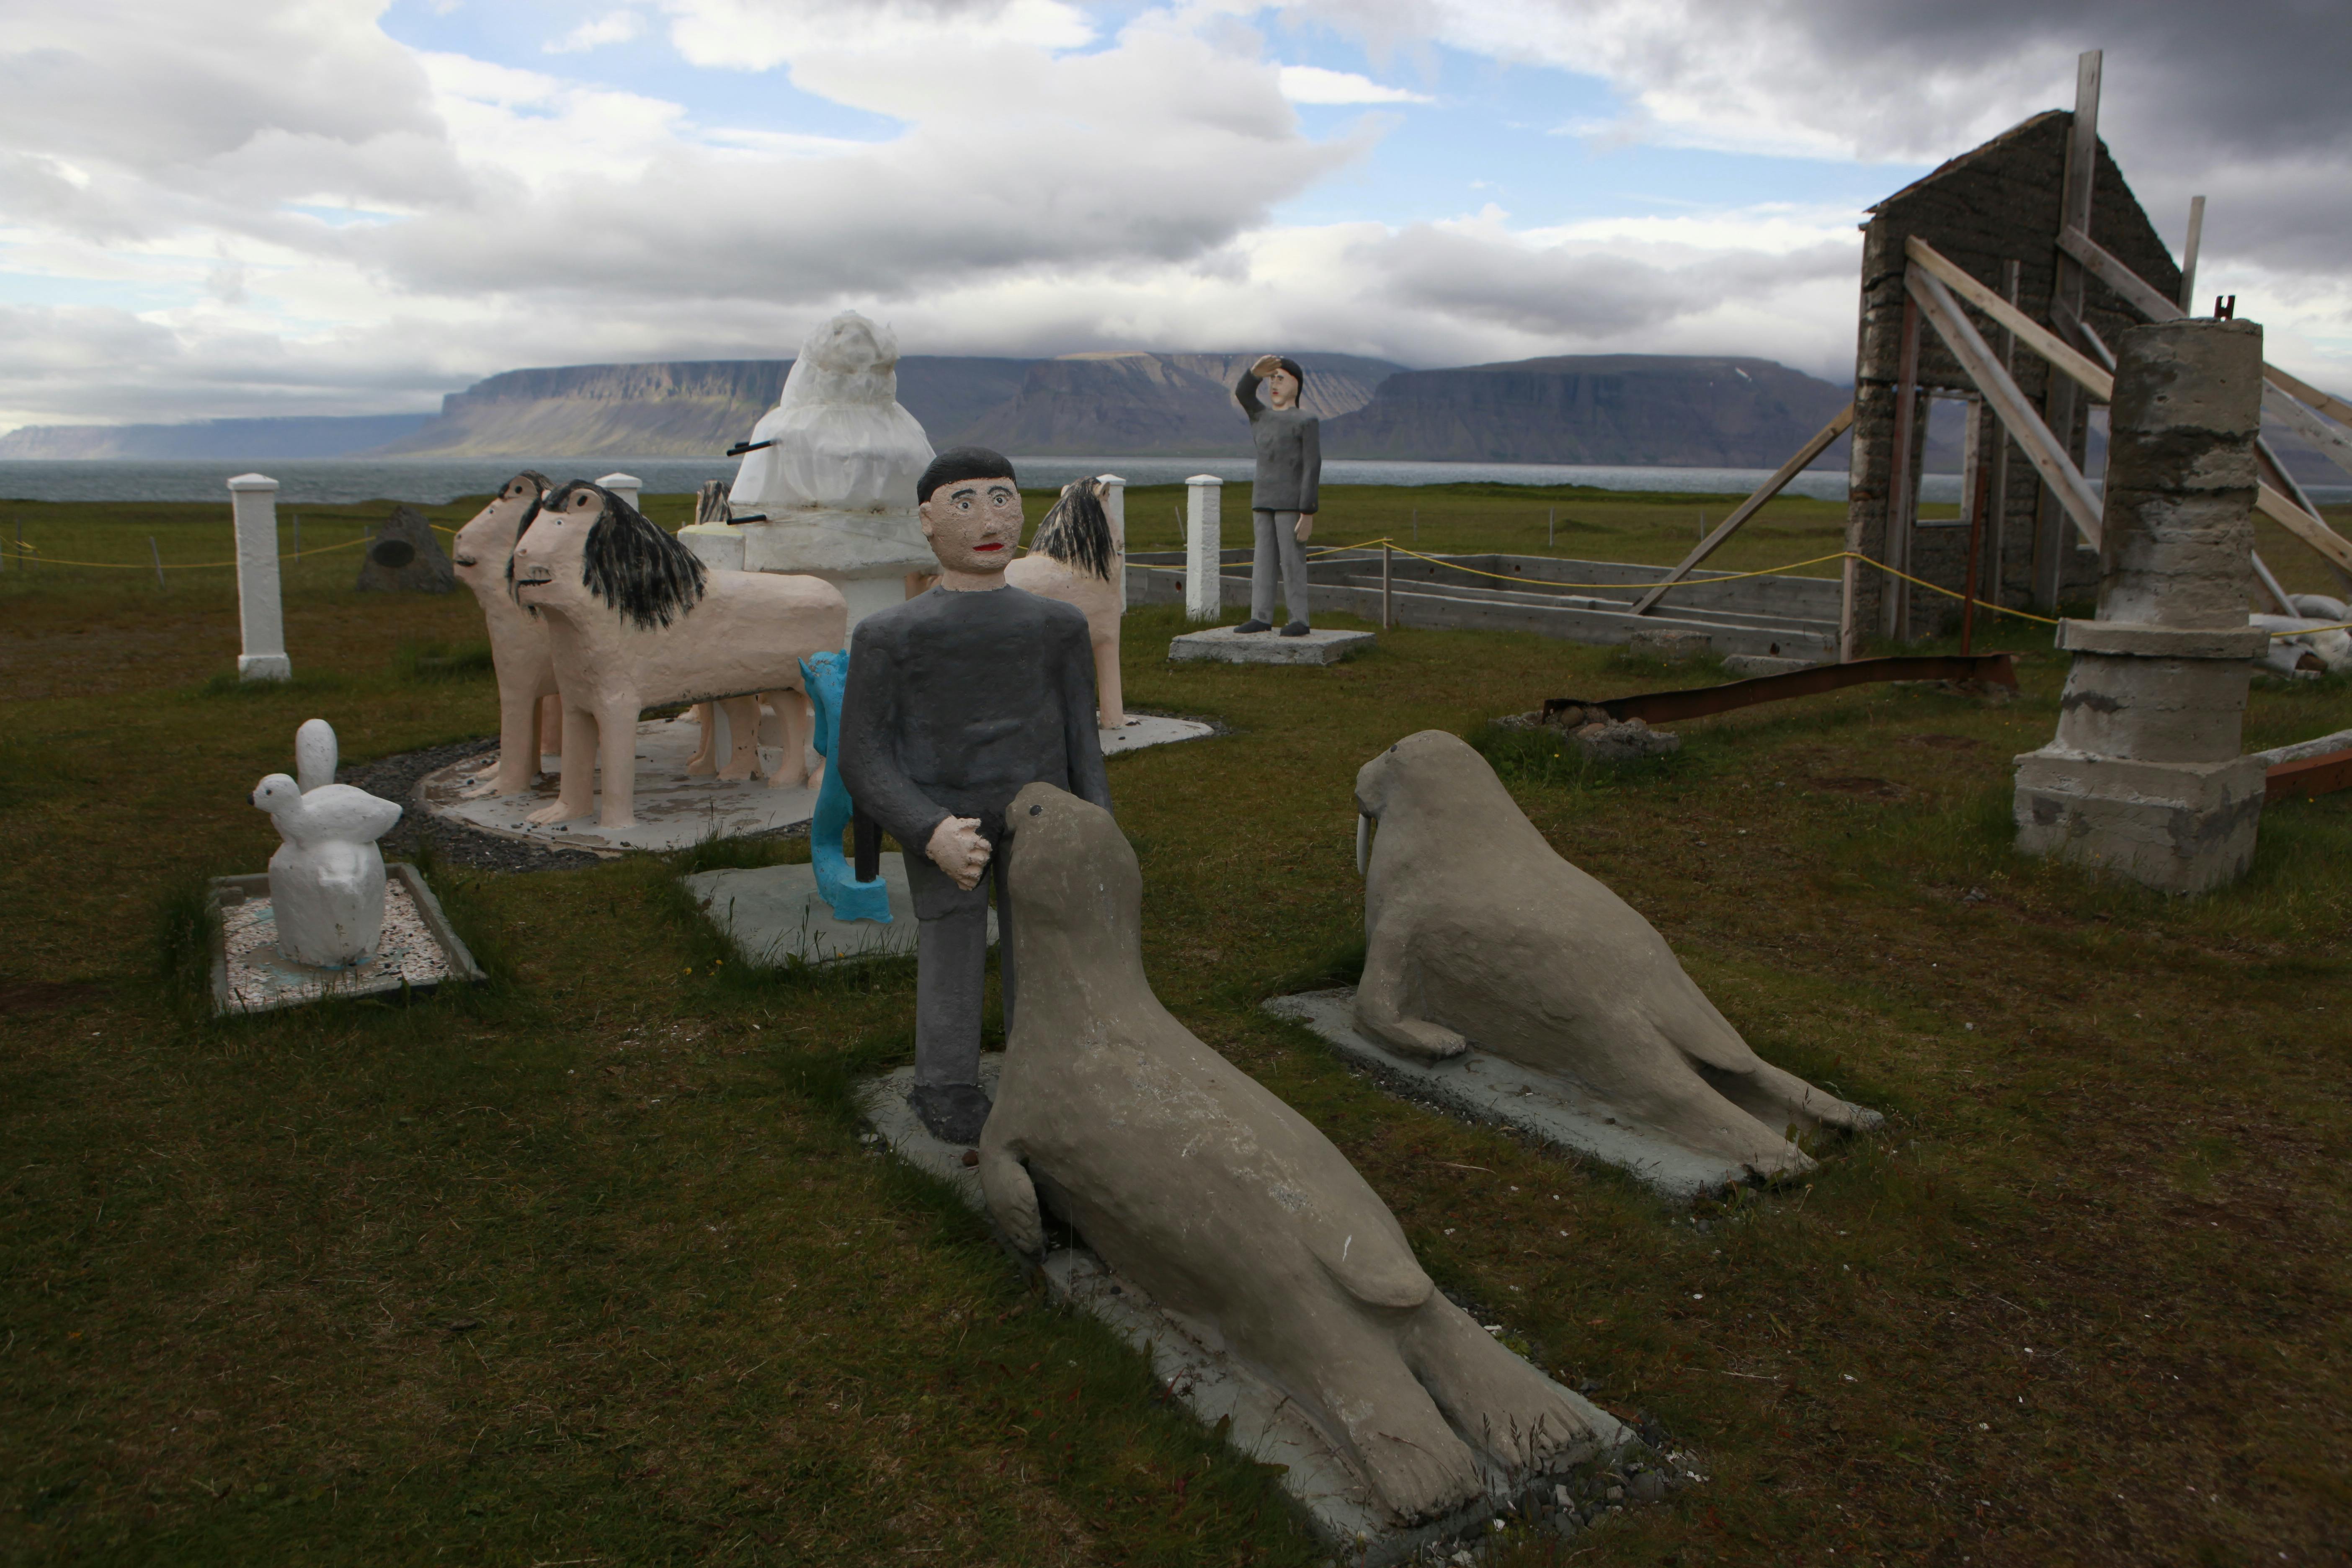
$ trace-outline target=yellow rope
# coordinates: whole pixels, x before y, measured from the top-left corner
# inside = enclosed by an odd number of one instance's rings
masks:
[[[125,570],[147,572],[156,569],[156,563],[97,563],[50,557],[41,554],[38,546],[29,542],[6,542],[16,553],[20,563],[31,557],[36,564]],[[333,545],[319,547],[301,552],[281,552],[277,559],[287,561],[361,546],[373,542],[364,538]],[[217,569],[240,564],[236,560],[210,563],[161,563],[163,570]]]

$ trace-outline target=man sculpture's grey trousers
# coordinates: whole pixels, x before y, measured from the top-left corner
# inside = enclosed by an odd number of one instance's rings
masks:
[[[1284,603],[1290,620],[1304,623],[1308,619],[1307,577],[1304,546],[1297,536],[1297,510],[1254,510],[1255,546],[1252,580],[1251,619],[1274,624],[1276,552],[1279,555]]]
[[[982,1047],[989,893],[992,881],[995,888],[1004,1017],[1009,1033],[1015,995],[1010,905],[1006,890],[1004,846],[999,844],[980,880],[969,891],[961,889],[926,856],[909,850],[903,858],[918,922],[917,1086],[977,1085]]]

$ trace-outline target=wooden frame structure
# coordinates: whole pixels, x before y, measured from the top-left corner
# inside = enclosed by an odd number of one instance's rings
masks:
[[[1842,434],[1851,431],[1847,549],[1969,598],[2053,613],[2062,597],[2090,592],[2098,581],[2102,501],[2082,471],[2090,410],[2113,394],[2108,336],[2136,324],[2189,314],[2204,202],[2193,199],[2182,262],[2178,268],[2096,134],[2103,57],[2092,50],[2079,58],[2074,110],[2038,114],[1877,204],[1865,232],[1854,399],[1633,606],[1645,614]],[[1848,560],[1843,579],[1841,658],[1855,658],[1867,634],[1907,641],[1934,628],[1951,607],[1940,595]],[[1927,397],[1971,396],[1963,529],[1921,528],[1916,518]],[[2265,410],[2352,474],[2352,405],[2266,364]],[[2265,443],[2257,443],[2264,475],[2257,507],[2319,554],[2352,595],[2352,545],[2331,529]],[[2256,556],[2255,575],[2284,612],[2292,610],[2274,574]]]

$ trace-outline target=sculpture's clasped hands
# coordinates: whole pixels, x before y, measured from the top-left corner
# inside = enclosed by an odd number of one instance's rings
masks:
[[[992,852],[990,845],[978,830],[980,824],[977,818],[949,816],[941,821],[935,829],[924,852],[962,891],[975,888],[987,867]]]

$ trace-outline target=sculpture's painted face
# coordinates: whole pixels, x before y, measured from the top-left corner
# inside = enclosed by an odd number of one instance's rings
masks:
[[[582,582],[587,533],[602,516],[603,500],[590,489],[572,491],[562,510],[544,505],[515,547],[512,565],[516,596],[525,606],[559,602]]]
[[[982,576],[1000,574],[1013,558],[1023,524],[1021,497],[1012,477],[955,480],[939,487],[919,510],[922,530],[945,573]]]
[[[457,532],[453,542],[452,559],[455,574],[471,587],[503,592],[508,562],[519,540],[520,529],[535,510],[543,490],[535,475],[518,475],[508,482],[501,491]]]
[[[1298,381],[1286,369],[1277,368],[1261,380],[1261,390],[1267,406],[1276,410],[1286,410],[1297,406],[1300,389]]]

